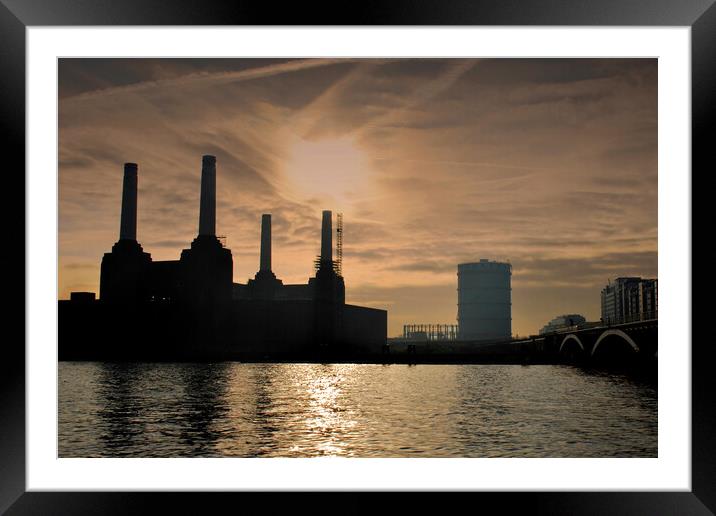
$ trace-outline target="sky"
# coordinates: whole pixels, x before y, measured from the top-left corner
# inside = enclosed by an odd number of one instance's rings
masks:
[[[284,283],[305,283],[313,271],[313,258],[319,253],[321,210],[344,213],[343,269],[347,302],[388,310],[389,337],[401,334],[403,324],[455,324],[457,311],[457,264],[486,258],[512,263],[512,334],[534,334],[555,315],[578,312],[593,321],[600,318],[600,290],[611,279],[621,276],[657,277],[657,59],[135,59],[59,59],[59,299],[67,299],[71,291],[98,291],[100,260],[118,238],[123,162],[139,164],[138,240],[154,260],[177,259],[197,234],[202,154],[217,156],[217,234],[224,235],[234,258],[234,281],[244,283],[258,271],[261,213],[272,213],[273,270]]]

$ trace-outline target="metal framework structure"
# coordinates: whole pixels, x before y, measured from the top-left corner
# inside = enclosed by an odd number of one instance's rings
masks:
[[[404,325],[403,338],[408,339],[413,339],[434,341],[447,340],[457,340],[458,336],[458,325],[448,324],[411,324]]]
[[[337,213],[336,238],[336,265],[335,269],[337,274],[342,277],[342,269],[343,247],[343,217],[342,213]]]

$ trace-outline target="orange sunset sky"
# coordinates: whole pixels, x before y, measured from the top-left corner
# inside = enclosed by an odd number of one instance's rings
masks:
[[[657,277],[657,61],[653,59],[139,59],[59,59],[59,299],[68,298],[71,291],[98,291],[100,259],[118,238],[123,162],[139,163],[138,241],[155,260],[176,259],[197,233],[201,155],[217,156],[217,233],[225,236],[234,258],[234,281],[243,283],[259,269],[260,214],[273,214],[273,270],[284,283],[304,283],[313,272],[313,259],[319,252],[321,209],[344,213],[344,272],[347,302],[388,309],[389,337],[401,333],[403,323],[456,323],[456,263],[486,258],[511,261],[513,334],[533,334],[550,319],[562,313],[581,313],[589,320],[599,320],[600,288],[617,276]]]

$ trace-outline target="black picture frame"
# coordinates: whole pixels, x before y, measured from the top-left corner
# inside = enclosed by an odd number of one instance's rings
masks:
[[[476,0],[440,1],[418,0],[363,1],[354,4],[288,3],[277,6],[268,2],[193,0],[90,0],[0,0],[0,118],[4,191],[1,220],[6,221],[1,259],[8,304],[2,312],[4,325],[0,361],[0,514],[131,514],[154,512],[156,502],[167,512],[202,514],[217,512],[227,505],[237,511],[238,503],[256,503],[275,508],[277,499],[260,493],[129,493],[25,492],[25,325],[19,337],[9,330],[25,318],[25,228],[8,191],[24,191],[25,149],[25,31],[28,26],[67,25],[418,25],[691,26],[692,120],[692,192],[700,192],[693,186],[713,168],[710,151],[716,136],[716,7],[713,0]],[[692,492],[488,493],[452,494],[469,500],[451,500],[451,505],[464,502],[487,511],[497,507],[502,512],[527,512],[545,514],[716,514],[716,455],[714,445],[716,430],[714,354],[709,338],[698,339],[696,331],[680,342],[663,345],[692,345]],[[714,292],[707,264],[709,238],[692,238],[692,270],[701,271],[698,291]],[[336,512],[334,501],[327,501],[327,493],[304,493],[299,495],[312,512]],[[339,512],[375,510],[378,502],[374,493],[357,498]],[[694,323],[707,320],[709,303],[688,299]],[[424,494],[415,492],[401,500],[401,513],[424,506]],[[692,222],[709,221],[708,216],[698,217],[692,206]]]

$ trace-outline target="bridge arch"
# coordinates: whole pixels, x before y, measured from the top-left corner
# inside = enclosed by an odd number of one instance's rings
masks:
[[[620,337],[626,342],[630,345],[634,352],[639,352],[640,348],[631,337],[620,329],[610,329],[603,332],[599,337],[592,348],[591,355],[593,357],[597,351],[600,344],[604,339],[612,335]]]
[[[583,352],[585,351],[585,347],[577,336],[573,334],[567,334],[569,335],[565,336],[560,345],[559,350],[560,355],[564,350],[565,346],[568,342],[569,341],[574,341],[580,348],[582,353]]]

